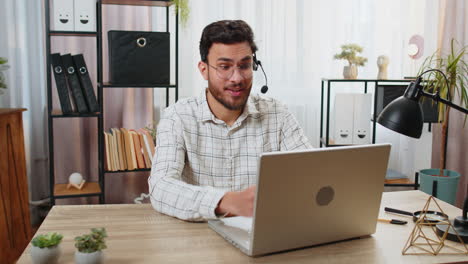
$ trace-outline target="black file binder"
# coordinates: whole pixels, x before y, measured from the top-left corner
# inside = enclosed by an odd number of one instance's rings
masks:
[[[68,88],[65,75],[65,70],[63,66],[61,58],[60,53],[51,54],[51,64],[54,75],[57,90],[60,103],[63,114],[69,114],[73,112],[73,109],[70,100]]]
[[[84,54],[80,54],[72,56],[79,81],[84,94],[84,97],[88,107],[91,112],[99,112],[99,107],[91,80],[88,71],[83,55]]]
[[[62,60],[65,70],[68,84],[72,92],[73,97],[75,104],[76,107],[79,113],[85,113],[89,112],[88,108],[86,104],[80,84],[78,78],[71,54],[64,54],[66,55],[62,55]]]

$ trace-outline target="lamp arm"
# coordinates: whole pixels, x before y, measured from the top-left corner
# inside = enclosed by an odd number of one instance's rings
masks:
[[[448,100],[451,100],[450,88],[448,80],[445,74],[441,70],[437,69],[430,69],[425,71],[418,76],[418,78],[421,78],[421,76],[429,72],[433,72],[434,71],[438,72],[443,76],[447,86],[447,92]],[[440,87],[438,87],[437,94],[439,93]]]
[[[468,109],[462,107],[452,103],[451,101],[441,98],[438,92],[434,93],[435,94],[428,93],[424,91],[421,90],[422,95],[430,98],[437,102],[441,102],[442,103],[458,110],[466,114],[468,114]]]

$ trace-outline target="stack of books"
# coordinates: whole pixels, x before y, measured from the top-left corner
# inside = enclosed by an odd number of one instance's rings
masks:
[[[104,132],[105,150],[105,167],[107,171],[124,171],[142,169],[149,169],[151,166],[155,150],[155,140],[151,135],[149,131],[145,129],[133,130],[135,129],[117,128],[111,128],[108,132]]]

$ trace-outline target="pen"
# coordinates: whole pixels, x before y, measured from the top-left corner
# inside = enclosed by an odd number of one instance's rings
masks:
[[[407,224],[407,221],[400,220],[394,219],[378,219],[378,221],[383,222],[385,222],[398,225],[403,225]]]

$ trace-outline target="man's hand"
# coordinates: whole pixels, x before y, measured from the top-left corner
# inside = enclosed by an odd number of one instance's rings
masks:
[[[253,209],[255,196],[256,186],[254,185],[242,191],[236,192],[227,192],[223,197],[219,203],[215,211],[216,215],[222,215],[228,213],[228,216],[242,216],[253,217]]]

